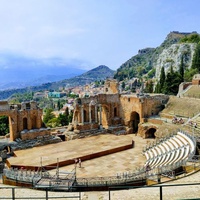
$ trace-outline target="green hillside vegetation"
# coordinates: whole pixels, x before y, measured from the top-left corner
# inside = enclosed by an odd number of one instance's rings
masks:
[[[199,43],[200,41],[200,35],[196,33],[194,33],[190,35],[185,35],[184,37],[180,39],[180,43]]]
[[[154,92],[157,93],[162,93],[172,95],[176,95],[178,92],[179,84],[185,81],[191,81],[194,74],[200,73],[200,36],[196,32],[188,33],[171,32],[160,46],[156,48],[147,48],[139,51],[137,55],[133,57],[123,64],[120,67],[117,71],[114,76],[117,80],[122,81],[128,80],[134,77],[140,78],[147,81],[147,86],[144,92],[150,93]],[[166,75],[163,67],[162,69],[159,80],[153,92],[152,88],[152,78],[154,77],[156,69],[154,68],[154,64],[163,50],[169,47],[173,44],[177,44],[178,43],[195,43],[197,44],[193,58],[192,65],[190,69],[186,66],[184,62],[187,57],[183,52],[181,59],[181,65],[176,67],[180,69],[175,72],[171,65],[170,71]]]
[[[156,60],[158,56],[164,49],[169,47],[173,44],[179,43],[181,39],[186,37],[187,36],[191,35],[191,34],[175,32],[171,32],[160,46],[156,48],[147,48],[139,51],[137,55],[134,56],[127,61],[118,68],[114,76],[117,80],[121,81],[125,79],[130,79],[134,77],[142,77],[146,76],[147,79],[151,79],[155,74],[155,70],[153,64]]]

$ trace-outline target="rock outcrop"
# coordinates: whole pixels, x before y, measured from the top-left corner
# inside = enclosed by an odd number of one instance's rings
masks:
[[[159,79],[162,66],[163,67],[164,67],[166,74],[170,69],[172,65],[174,71],[180,70],[179,69],[181,63],[182,55],[183,57],[184,65],[189,68],[191,67],[193,55],[195,50],[196,44],[192,43],[182,43],[180,44],[173,44],[169,47],[163,50],[154,64],[153,64],[156,70],[156,75],[154,76],[158,79]]]

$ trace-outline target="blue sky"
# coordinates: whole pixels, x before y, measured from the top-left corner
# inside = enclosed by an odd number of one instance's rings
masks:
[[[112,69],[117,69],[123,63],[133,56],[137,54],[138,50],[147,47],[156,47],[160,45],[170,31],[174,31],[187,32],[196,31],[200,34],[200,14],[199,10],[200,4],[200,0],[98,0],[0,0],[0,23],[1,27],[0,36],[0,69],[7,61],[9,55],[42,60],[48,62],[56,59],[63,64],[75,61],[81,68],[89,70],[100,65],[106,65]]]

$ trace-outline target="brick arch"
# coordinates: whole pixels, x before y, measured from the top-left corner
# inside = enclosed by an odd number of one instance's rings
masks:
[[[28,122],[27,117],[24,117],[23,120],[23,130],[28,129]]]
[[[114,117],[117,117],[118,115],[117,107],[114,107]]]
[[[156,138],[156,132],[158,127],[154,125],[146,126],[145,124],[145,126],[141,124],[139,127],[138,134],[140,136],[145,139],[148,138]]]
[[[84,122],[89,122],[89,114],[87,110],[85,109],[83,110],[84,116],[83,114],[84,118],[84,120],[83,118]]]
[[[29,131],[30,130],[32,129],[31,124],[35,123],[34,128],[41,128],[42,126],[42,117],[41,119],[42,114],[42,110],[36,106],[36,102],[30,102],[29,104],[25,103],[15,105],[11,105],[6,101],[0,101],[0,116],[8,116],[9,118],[9,126],[10,136],[10,140],[13,141],[17,138],[21,138],[20,134],[26,127]],[[32,121],[34,115],[35,119],[35,122]],[[24,119],[25,117],[26,119],[26,120]],[[30,127],[29,125],[30,123]]]
[[[138,126],[140,122],[140,116],[138,112],[134,111],[132,112],[131,113],[130,117],[130,121],[129,125],[131,129],[132,127],[132,132],[135,133],[139,132],[138,131]]]
[[[150,128],[146,130],[145,134],[145,138],[153,138],[153,139],[157,137],[155,136],[156,128],[152,127],[151,127]]]
[[[31,117],[32,125],[32,129],[38,128],[37,127],[37,119],[35,115],[33,115],[32,119]]]
[[[10,138],[12,142],[16,136],[17,138],[18,136],[17,132],[16,134],[18,122],[17,120],[17,117],[15,116],[14,115],[12,112],[8,111],[3,111],[5,112],[0,112],[0,116],[7,116],[9,120],[9,128]]]

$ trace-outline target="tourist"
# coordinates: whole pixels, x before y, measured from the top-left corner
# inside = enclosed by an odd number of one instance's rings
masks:
[[[78,160],[79,159],[74,159],[75,163],[75,168],[77,166]]]
[[[81,168],[81,161],[80,157],[78,161],[79,165],[79,168]]]

